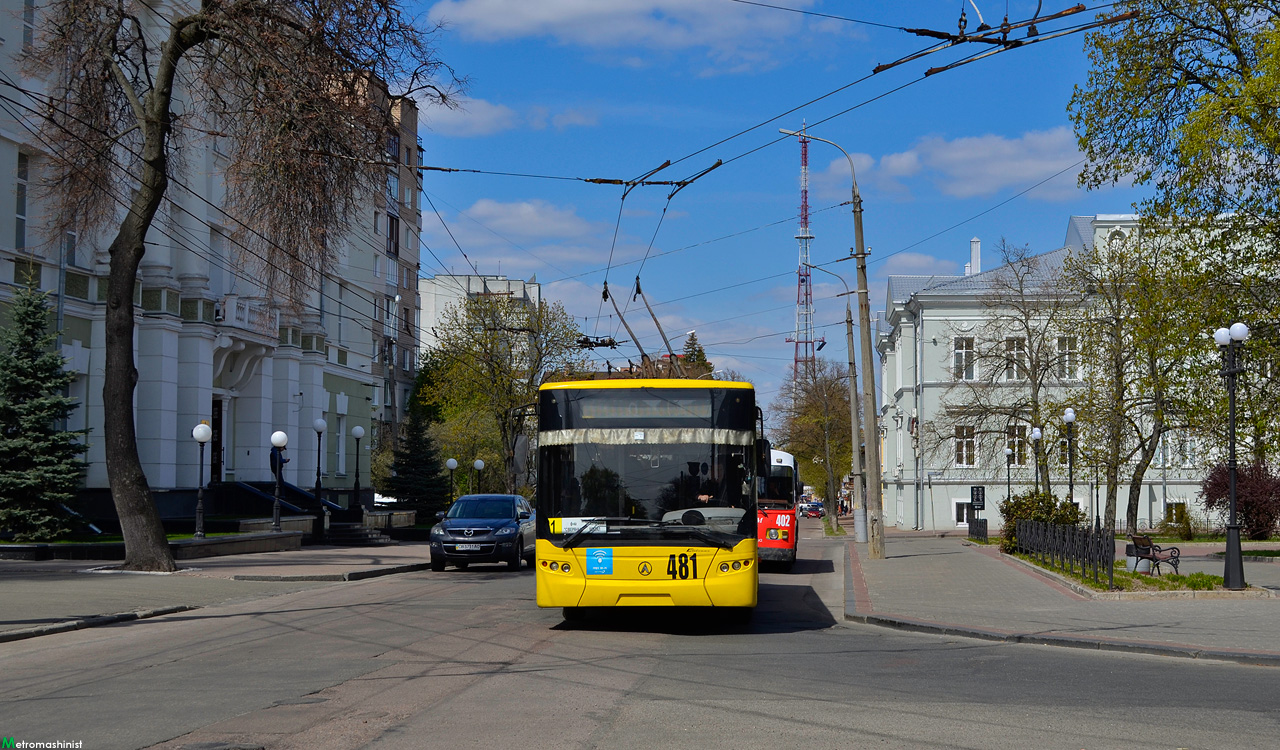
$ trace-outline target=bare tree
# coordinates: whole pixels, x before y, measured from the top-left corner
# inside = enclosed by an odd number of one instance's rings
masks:
[[[1006,445],[1014,450],[1014,463],[1025,463],[1028,447],[1040,469],[1041,490],[1049,493],[1051,485],[1046,441],[1031,441],[1031,430],[1053,422],[1053,412],[1078,377],[1079,341],[1068,325],[1081,296],[1065,284],[1061,262],[1066,250],[1038,257],[1026,246],[1013,246],[1002,237],[997,247],[1004,265],[981,276],[987,288],[980,296],[981,320],[967,327],[951,325],[951,381],[943,395],[941,412],[946,418],[921,425],[922,449],[935,456],[953,451],[959,427],[980,453],[985,453],[985,463],[1004,460],[1003,451]]]
[[[449,104],[459,83],[431,47],[433,29],[421,29],[398,0],[296,2],[289,0],[207,0],[198,4],[118,0],[55,0],[42,7],[37,44],[24,63],[45,80],[49,92],[41,136],[50,146],[46,186],[53,200],[52,216],[70,228],[110,232],[104,391],[105,448],[108,474],[126,545],[126,569],[171,571],[174,566],[137,452],[133,405],[137,374],[134,362],[134,290],[149,231],[171,188],[182,183],[181,149],[197,134],[224,138],[228,152],[226,213],[237,226],[237,241],[261,260],[258,277],[274,297],[298,301],[332,263],[335,240],[345,235],[359,201],[380,189],[391,115],[381,81],[428,102]]]

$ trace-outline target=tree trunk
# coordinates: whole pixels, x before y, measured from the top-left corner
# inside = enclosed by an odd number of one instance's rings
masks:
[[[154,504],[137,449],[134,407],[134,393],[138,375],[134,359],[134,301],[137,271],[145,251],[145,234],[167,187],[163,146],[151,149],[152,133],[148,132],[147,153],[156,157],[147,161],[141,183],[133,196],[131,207],[110,247],[109,282],[106,315],[106,359],[103,390],[105,450],[108,477],[125,544],[126,558],[122,567],[129,570],[170,572],[176,568],[157,509]]]

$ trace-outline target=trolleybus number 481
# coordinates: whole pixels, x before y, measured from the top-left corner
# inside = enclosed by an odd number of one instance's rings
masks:
[[[697,557],[697,553],[693,554],[673,554],[669,555],[667,571],[668,575],[673,579],[685,580],[698,578]]]

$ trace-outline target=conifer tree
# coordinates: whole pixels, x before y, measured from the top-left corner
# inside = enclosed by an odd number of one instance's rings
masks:
[[[714,371],[714,364],[708,360],[704,349],[697,339],[696,332],[691,331],[686,338],[683,350],[683,366],[688,377],[694,378],[705,375]]]
[[[46,295],[31,287],[20,287],[10,303],[10,324],[0,332],[0,531],[12,532],[16,541],[46,541],[70,531],[69,514],[64,507],[78,489],[84,465],[79,457],[87,448],[77,440],[78,434],[61,428],[76,407],[75,400],[62,394],[75,376],[63,369],[64,361],[60,353],[53,350],[56,335],[48,330]]]
[[[387,480],[387,492],[399,502],[414,505],[419,512],[419,521],[428,522],[434,519],[434,512],[446,509],[449,499],[449,482],[437,449],[429,433],[424,408],[410,408],[408,418],[403,427],[403,435],[395,452],[390,475]]]

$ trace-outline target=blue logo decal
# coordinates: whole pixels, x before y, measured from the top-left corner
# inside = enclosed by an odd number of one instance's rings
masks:
[[[586,575],[613,575],[613,550],[608,548],[590,548],[586,550]]]

